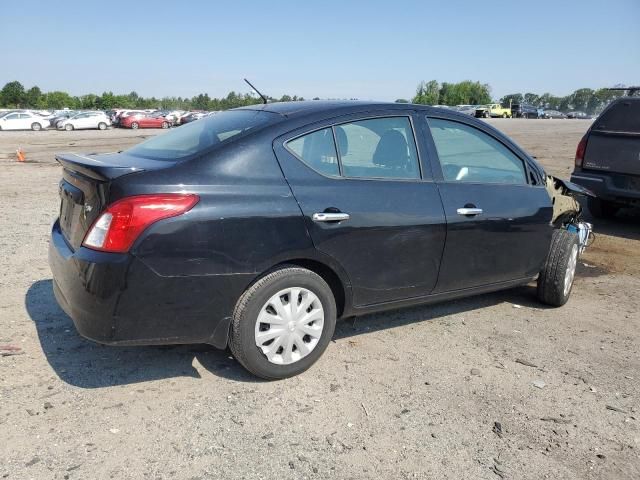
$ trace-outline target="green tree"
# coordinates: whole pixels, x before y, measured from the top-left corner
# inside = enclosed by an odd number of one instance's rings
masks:
[[[434,105],[438,103],[439,95],[439,85],[436,80],[432,80],[428,82],[421,81],[418,85],[416,90],[416,94],[413,99],[411,103],[429,105]]]
[[[17,81],[13,81],[6,84],[0,92],[0,98],[2,102],[2,106],[13,107],[20,107],[24,105],[25,101],[25,91],[23,85]]]
[[[39,87],[35,86],[27,91],[24,95],[24,106],[31,108],[37,108],[42,105],[42,93]]]
[[[499,102],[503,105],[507,106],[511,104],[519,104],[523,102],[524,98],[524,96],[520,93],[515,93],[513,94],[505,95],[505,96],[501,98]]]

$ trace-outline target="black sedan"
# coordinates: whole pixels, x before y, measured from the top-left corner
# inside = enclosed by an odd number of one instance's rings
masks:
[[[256,375],[273,380],[305,371],[319,358],[331,340],[337,318],[468,296],[522,285],[537,279],[539,300],[558,307],[567,301],[572,287],[577,260],[589,237],[590,226],[580,221],[580,207],[572,196],[578,188],[547,175],[534,159],[490,125],[454,111],[413,105],[317,101],[268,104],[223,112],[156,137],[118,154],[57,155],[63,169],[60,217],[53,226],[49,254],[55,297],[84,337],[114,345],[190,343],[206,343],[222,348],[229,346],[239,362]]]

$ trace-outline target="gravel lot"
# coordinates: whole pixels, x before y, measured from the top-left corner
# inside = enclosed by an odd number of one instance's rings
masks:
[[[250,376],[225,352],[201,346],[118,348],[99,346],[81,338],[53,298],[47,256],[48,231],[58,211],[57,185],[61,169],[53,162],[53,151],[101,152],[122,149],[158,132],[110,130],[78,132],[0,132],[0,346],[19,346],[18,355],[0,357],[0,478],[19,479],[167,479],[433,478],[462,479],[639,479],[640,475],[640,239],[638,214],[628,212],[614,222],[595,223],[597,241],[582,260],[571,300],[563,309],[549,309],[535,302],[533,286],[442,304],[362,317],[339,323],[334,341],[318,364],[300,377],[278,382],[261,382]],[[534,155],[553,173],[568,178],[576,145],[589,124],[582,120],[491,120]],[[22,146],[29,163],[15,163],[15,149]]]

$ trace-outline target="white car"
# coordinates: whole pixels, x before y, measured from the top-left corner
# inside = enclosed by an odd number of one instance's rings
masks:
[[[28,112],[13,112],[0,117],[0,130],[26,130],[30,129],[36,131],[48,128],[49,126],[49,121],[38,115]]]
[[[82,112],[70,118],[59,122],[58,121],[57,128],[69,131],[79,129],[94,129],[105,130],[112,123],[106,114],[102,112]]]

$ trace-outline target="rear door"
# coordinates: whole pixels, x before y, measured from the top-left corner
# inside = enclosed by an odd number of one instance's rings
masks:
[[[589,135],[583,163],[583,169],[600,170],[623,174],[640,175],[640,98],[630,98],[614,103],[597,118],[592,127]]]
[[[438,191],[430,175],[425,153],[416,147],[411,113],[398,114],[397,110],[392,112],[342,117],[340,121],[324,122],[292,132],[275,140],[274,146],[279,162],[304,215],[308,230],[316,248],[339,263],[351,278],[354,305],[363,306],[430,294],[436,284],[445,238],[445,217]]]
[[[444,292],[533,277],[538,273],[547,254],[551,237],[552,204],[541,179],[529,169],[525,158],[516,153],[489,130],[457,117],[439,116],[428,118],[429,139],[439,162],[433,161],[447,221],[447,238],[436,292]]]

